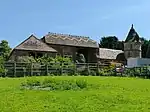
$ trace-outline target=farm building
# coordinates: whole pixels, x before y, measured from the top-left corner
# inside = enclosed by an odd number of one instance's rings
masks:
[[[16,60],[18,56],[30,56],[37,57],[42,56],[46,54],[49,56],[54,56],[58,55],[71,57],[74,62],[76,62],[77,58],[77,56],[82,56],[80,55],[81,53],[83,58],[84,57],[86,61],[84,62],[89,63],[104,63],[117,62],[126,64],[126,60],[131,57],[138,58],[142,57],[141,56],[141,43],[140,38],[139,36],[133,27],[133,24],[130,30],[124,43],[124,51],[120,50],[109,49],[103,48],[99,48],[98,43],[88,37],[72,35],[64,34],[53,33],[49,33],[41,38],[42,39],[38,39],[36,36],[32,35],[16,47],[13,50],[10,56],[10,60]]]
[[[50,56],[55,56],[57,55],[73,57],[72,58],[75,62],[76,60],[76,56],[79,54],[83,54],[85,58],[86,62],[97,62],[97,57],[96,57],[98,53],[98,45],[96,41],[92,40],[88,37],[77,36],[71,35],[59,34],[53,33],[49,33],[41,39],[39,39],[33,35],[31,35],[31,36],[16,47],[13,50],[10,56],[10,60],[16,60],[18,56],[31,56],[36,57],[41,56],[45,54],[47,54]]]
[[[124,63],[125,65],[126,60],[124,56],[124,52],[121,50],[108,49],[104,48],[99,48],[99,55],[97,57],[99,62],[102,63],[109,63],[107,64],[112,63]]]

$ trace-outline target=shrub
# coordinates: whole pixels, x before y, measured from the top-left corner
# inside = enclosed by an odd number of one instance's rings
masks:
[[[81,88],[82,89],[87,87],[87,81],[83,80],[76,80],[76,82],[77,86]]]
[[[87,87],[87,82],[84,80],[58,80],[57,78],[57,80],[54,78],[46,78],[43,80],[37,80],[36,78],[34,79],[32,78],[25,81],[25,82],[20,85],[24,87],[27,88],[25,87],[29,88],[28,87],[33,89],[36,88],[42,89],[47,88],[49,90],[75,90],[82,89]]]
[[[86,70],[79,71],[79,74],[84,76],[88,76],[89,74],[89,70],[85,69]]]
[[[26,70],[30,71],[29,72],[30,75],[31,64],[32,62],[32,68],[34,72],[33,76],[34,75],[49,75],[47,74],[49,73],[45,74],[47,72],[43,70],[46,70],[46,65],[48,65],[52,70],[53,75],[63,75],[63,72],[66,71],[64,72],[70,74],[68,75],[73,75],[74,73],[74,71],[73,71],[75,67],[75,65],[70,58],[66,57],[64,57],[58,56],[54,58],[55,57],[49,57],[45,55],[42,57],[35,58],[31,56],[19,56],[16,60],[16,62],[19,62],[24,64],[23,68],[26,73]],[[41,71],[40,73],[38,72]],[[64,70],[62,70],[63,68]]]
[[[29,56],[21,56],[17,57],[17,60],[15,61],[19,62],[24,63],[22,62],[28,63],[35,62],[37,61],[33,58],[35,57]]]
[[[92,71],[91,69],[89,74],[92,76],[96,76],[97,74],[97,72],[93,70]]]
[[[26,87],[35,86],[40,86],[41,84],[40,85],[40,80],[39,80],[35,78],[33,79],[28,79],[24,82],[20,84],[23,86],[28,86]]]
[[[52,89],[56,81],[53,79],[49,78],[45,78],[42,82],[42,84],[41,82],[42,87],[52,87]]]
[[[102,76],[116,76],[115,67],[114,65],[109,65],[111,66],[107,66],[102,68],[97,71],[97,75]]]
[[[51,91],[52,90],[71,90],[74,89],[72,90],[78,89],[77,85],[76,84],[73,80],[57,80],[50,78],[46,78],[48,79],[44,79],[42,83],[42,87],[49,87]]]

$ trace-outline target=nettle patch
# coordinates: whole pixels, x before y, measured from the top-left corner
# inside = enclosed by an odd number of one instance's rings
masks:
[[[37,78],[30,78],[26,80],[22,83],[21,84],[22,89],[39,90],[79,90],[87,88],[89,86],[90,86],[87,82],[86,80],[82,79],[63,80],[52,78],[46,78],[41,80]]]

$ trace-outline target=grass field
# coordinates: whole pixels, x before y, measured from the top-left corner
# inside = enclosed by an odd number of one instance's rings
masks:
[[[88,84],[93,84],[97,88],[91,88],[80,90],[72,91],[74,90],[62,91],[54,91],[34,90],[24,90],[20,89],[20,84],[27,78],[1,78],[0,81],[0,112],[144,112],[150,112],[150,80],[134,78],[102,77],[91,77],[93,76],[85,77],[70,77],[64,76],[66,77],[56,77],[56,79],[72,79],[76,78],[83,79],[87,80]],[[37,77],[41,79],[45,77]]]

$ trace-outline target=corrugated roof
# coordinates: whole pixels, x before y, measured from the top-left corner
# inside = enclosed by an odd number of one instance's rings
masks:
[[[123,51],[121,50],[108,49],[104,48],[99,48],[99,54],[98,58],[103,59],[116,59],[118,54],[123,53]]]
[[[13,49],[21,50],[25,50],[40,51],[54,52],[58,52],[56,50],[50,47],[46,44],[37,38],[33,35],[31,35],[31,36],[16,47]]]
[[[47,35],[42,38],[44,38],[46,43],[51,44],[67,45],[71,46],[75,46],[90,47],[95,47],[93,48],[97,47],[96,48],[98,47],[98,43],[95,41],[89,38],[90,37],[79,36],[64,34],[50,33],[47,34]]]

